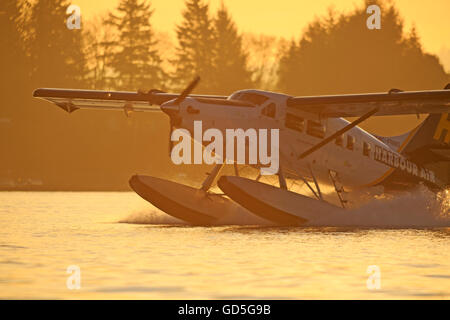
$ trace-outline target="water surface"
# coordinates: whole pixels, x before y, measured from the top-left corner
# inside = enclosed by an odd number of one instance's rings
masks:
[[[193,227],[185,225],[159,211],[133,193],[92,192],[0,192],[0,298],[51,299],[242,299],[402,299],[450,299],[450,228],[448,224],[429,227],[403,228],[386,228],[362,226],[332,226],[289,228],[255,225],[248,222],[212,227]],[[67,266],[78,265],[81,271],[81,289],[72,291],[67,288]],[[368,278],[367,269],[370,265],[379,266],[381,273],[381,290],[368,290],[366,283]]]

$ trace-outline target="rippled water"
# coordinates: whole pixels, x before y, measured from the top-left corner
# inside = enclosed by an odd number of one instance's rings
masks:
[[[190,299],[276,298],[281,299],[349,298],[372,299],[429,298],[450,299],[450,225],[443,223],[424,228],[395,229],[363,227],[322,227],[284,228],[253,225],[248,220],[239,224],[213,227],[192,227],[184,225],[156,209],[133,193],[0,192],[0,298],[101,299],[105,298]],[[379,266],[381,273],[381,290],[368,290],[366,283],[369,276],[366,272],[369,265]],[[66,285],[69,265],[79,266],[81,271],[81,289],[69,290]],[[408,211],[417,216],[410,207],[400,214],[395,206],[382,214],[404,219],[408,218]],[[375,221],[377,210],[387,210],[373,205],[369,214]],[[364,212],[355,213],[360,217]]]

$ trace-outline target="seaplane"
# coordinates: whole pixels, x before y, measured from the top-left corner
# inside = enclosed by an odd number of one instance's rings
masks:
[[[450,83],[442,90],[406,91],[395,89],[380,93],[349,94],[316,96],[292,96],[280,93],[249,89],[235,92],[228,96],[191,94],[199,81],[198,76],[180,93],[168,93],[158,90],[130,92],[44,88],[35,89],[33,97],[47,100],[69,113],[82,109],[123,111],[127,116],[135,112],[164,112],[170,120],[169,149],[174,149],[174,131],[182,128],[205,148],[207,143],[202,136],[194,133],[194,124],[201,121],[203,129],[216,129],[224,133],[228,129],[257,130],[278,130],[279,146],[276,151],[279,163],[273,175],[277,183],[269,184],[261,182],[261,173],[255,178],[240,176],[236,158],[223,157],[228,161],[218,161],[201,185],[195,187],[156,177],[136,174],[130,178],[129,185],[139,195],[164,212],[193,225],[216,225],[228,215],[242,212],[253,214],[275,225],[297,226],[345,214],[351,206],[347,196],[353,192],[373,187],[381,188],[383,194],[393,194],[422,185],[437,193],[450,185]],[[378,116],[411,115],[427,115],[423,122],[411,131],[399,136],[384,137],[367,132],[357,125],[371,117]],[[289,190],[286,182],[297,181],[309,189],[308,194]],[[326,185],[338,199],[335,203],[325,200],[323,189]],[[234,166],[234,175],[220,175],[222,168],[231,162]],[[257,162],[250,165],[259,170],[268,164]],[[212,191],[217,186],[223,193]],[[344,118],[356,119],[351,122]]]

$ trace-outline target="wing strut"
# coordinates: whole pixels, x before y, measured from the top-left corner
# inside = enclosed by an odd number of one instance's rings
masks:
[[[379,111],[378,107],[370,111],[365,114],[356,120],[352,122],[343,128],[337,131],[333,134],[312,147],[304,152],[300,155],[299,155],[298,159],[302,159],[316,151],[324,146],[339,136],[356,126],[370,117]]]
[[[225,164],[216,164],[211,173],[208,174],[208,176],[203,183],[201,188],[200,189],[206,192],[209,190],[214,182],[215,178],[218,176],[224,165]]]
[[[310,165],[308,165],[310,173],[313,179],[314,183],[316,187],[319,200],[323,200],[323,197],[317,180],[314,174]]]
[[[280,167],[278,172],[278,176],[279,184],[280,188],[284,190],[288,190],[286,181],[281,167]]]

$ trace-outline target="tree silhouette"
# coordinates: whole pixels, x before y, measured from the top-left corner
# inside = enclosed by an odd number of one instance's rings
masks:
[[[83,46],[82,31],[77,29],[69,30],[66,26],[66,10],[68,6],[67,2],[63,0],[41,0],[34,3],[31,9],[31,14],[28,26],[31,31],[29,51],[33,68],[32,70],[33,82],[40,86],[68,86],[83,87],[83,80],[87,72]]]
[[[216,87],[215,92],[222,94],[229,94],[240,89],[251,88],[255,85],[252,80],[252,75],[247,66],[247,61],[248,57],[243,48],[241,35],[239,35],[235,24],[232,20],[226,8],[222,3],[214,20],[215,58],[214,56],[215,76],[214,83]]]
[[[21,133],[25,127],[19,118],[23,115],[24,97],[29,96],[32,87],[29,82],[29,61],[26,51],[26,30],[24,24],[25,19],[24,10],[27,5],[24,1],[10,0],[0,1],[0,30],[2,30],[2,35],[0,38],[0,67],[1,73],[0,80],[0,84],[2,95],[2,101],[0,109],[0,152],[1,156],[0,167],[0,180],[9,180],[20,174],[21,166],[26,162],[17,157],[19,151],[23,146],[23,139]]]
[[[12,88],[23,80],[27,73],[29,66],[25,52],[26,48],[24,30],[23,28],[24,24],[24,19],[23,8],[27,5],[24,2],[15,0],[5,0],[0,2],[0,27],[3,35],[0,39],[0,69],[2,72],[2,76],[0,79],[0,84],[2,88]]]
[[[118,81],[118,77],[114,74],[113,61],[117,40],[114,28],[111,24],[107,23],[107,18],[101,17],[90,22],[85,30],[84,36],[86,40],[86,47],[85,49],[89,72],[86,81],[91,89],[108,89],[115,88]]]
[[[403,24],[398,12],[394,6],[381,1],[377,1],[382,10],[382,21],[380,30],[370,30],[365,26],[368,15],[365,10],[374,1],[366,1],[364,6],[358,8],[349,14],[336,15],[331,10],[327,17],[317,20],[310,24],[300,41],[292,43],[289,49],[280,61],[279,78],[279,88],[288,93],[299,95],[361,92],[374,91],[386,91],[392,88],[399,88],[408,90],[421,89],[439,89],[447,83],[448,77],[438,59],[434,56],[424,53],[421,49],[417,35],[414,30],[408,36],[403,33]]]
[[[113,66],[121,83],[120,87],[123,89],[133,90],[160,87],[164,79],[164,73],[161,67],[161,59],[156,49],[157,42],[150,22],[153,11],[149,2],[137,0],[122,0],[117,9],[117,15],[110,14],[109,23],[116,27],[118,31],[118,39],[116,43],[117,51],[114,55],[113,60]]]
[[[209,15],[209,7],[200,0],[186,0],[186,8],[183,14],[183,21],[176,28],[178,43],[176,50],[176,56],[173,62],[175,69],[173,77],[174,87],[179,90],[186,86],[197,74],[202,78],[197,90],[206,93],[213,93],[215,88],[214,81],[214,54],[215,50],[214,39],[214,31],[213,24]]]

